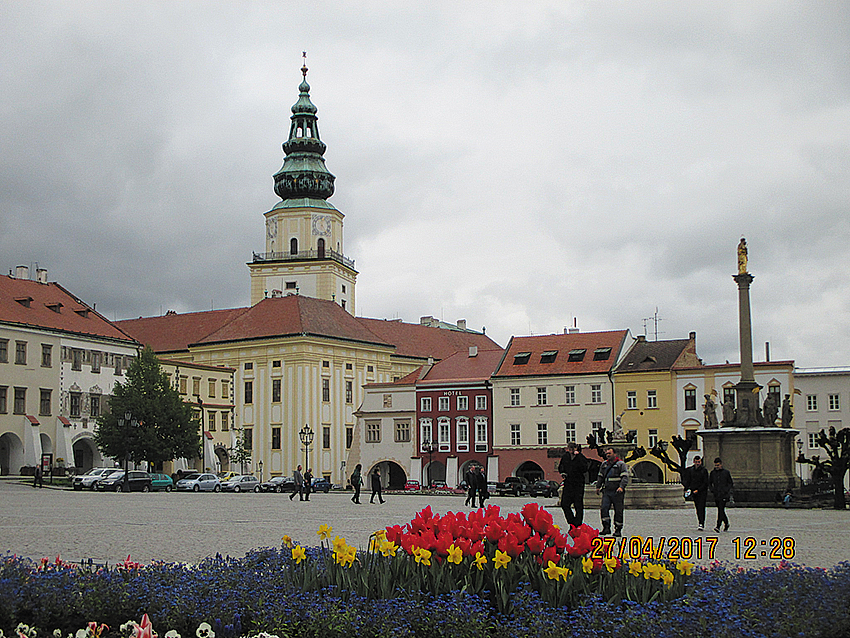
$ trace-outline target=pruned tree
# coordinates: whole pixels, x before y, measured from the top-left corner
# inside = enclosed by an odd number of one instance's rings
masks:
[[[183,457],[189,458],[198,457],[200,449],[199,422],[195,419],[192,406],[184,403],[176,389],[172,387],[152,350],[147,346],[127,369],[125,383],[116,382],[108,410],[98,418],[98,428],[94,435],[95,443],[104,455],[118,459],[130,458],[135,462],[146,461],[155,466],[163,462]],[[125,418],[129,413],[132,423]]]
[[[832,480],[834,495],[834,509],[846,510],[846,503],[844,485],[844,478],[850,466],[850,428],[844,428],[838,431],[833,426],[826,430],[822,430],[816,435],[815,443],[826,451],[828,459],[822,462],[819,456],[814,456],[810,459],[800,452],[797,462],[811,465],[829,475]]]

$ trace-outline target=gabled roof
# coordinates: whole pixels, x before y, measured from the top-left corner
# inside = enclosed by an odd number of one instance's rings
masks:
[[[178,314],[173,312],[160,316],[118,321],[115,324],[158,353],[181,352],[188,351],[189,345],[198,341],[218,330],[236,317],[248,310],[247,308],[228,309]]]
[[[484,334],[470,331],[453,330],[381,319],[357,318],[364,326],[387,342],[396,346],[396,355],[424,359],[431,357],[438,359],[444,359],[456,352],[467,351],[470,346],[476,346],[481,350],[499,348],[498,344]]]
[[[545,335],[537,336],[512,337],[503,360],[493,377],[538,376],[607,373],[616,363],[628,335],[628,330]]]
[[[73,334],[105,338],[127,342],[127,345],[134,345],[135,341],[125,332],[55,282],[46,283],[4,275],[0,277],[0,322]]]
[[[430,368],[423,378],[416,382],[417,387],[462,382],[481,382],[490,378],[498,366],[504,352],[501,348],[488,350],[478,350],[474,356],[470,356],[469,350],[460,351],[437,363]]]
[[[696,356],[695,347],[695,339],[686,339],[651,341],[646,341],[644,337],[640,336],[632,347],[625,355],[615,371],[617,374],[621,373],[671,370],[676,367],[699,365],[699,360]]]
[[[370,330],[335,302],[298,295],[291,295],[283,297],[265,298],[214,332],[198,340],[197,344],[205,344],[299,335],[322,336],[387,346],[392,345]]]

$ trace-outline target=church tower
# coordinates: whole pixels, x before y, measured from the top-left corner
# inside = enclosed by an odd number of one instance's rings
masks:
[[[299,87],[299,99],[292,107],[291,125],[288,139],[283,145],[285,159],[282,167],[274,176],[274,191],[282,200],[265,214],[266,226],[266,250],[262,253],[254,253],[252,262],[248,264],[251,280],[251,306],[268,297],[295,294],[335,301],[351,314],[355,313],[355,287],[357,272],[354,268],[354,261],[343,255],[343,214],[326,200],[334,193],[334,176],[326,169],[323,155],[327,147],[320,139],[317,123],[316,108],[310,100],[306,61],[302,70],[303,80]]]

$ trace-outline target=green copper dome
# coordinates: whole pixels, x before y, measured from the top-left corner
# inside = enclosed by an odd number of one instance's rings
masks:
[[[326,169],[323,156],[326,146],[319,138],[315,105],[311,102],[309,94],[310,87],[306,80],[307,68],[305,64],[301,70],[304,78],[299,87],[299,99],[292,107],[291,125],[289,137],[282,147],[286,155],[283,166],[274,176],[276,194],[284,200],[297,198],[326,199],[333,194],[335,177]]]

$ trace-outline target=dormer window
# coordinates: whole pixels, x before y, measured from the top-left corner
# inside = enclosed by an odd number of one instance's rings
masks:
[[[60,314],[63,304],[62,304],[58,302],[52,302],[54,303],[49,303],[45,304],[48,309],[58,314],[59,312]]]
[[[578,362],[583,361],[586,351],[586,349],[574,349],[569,352],[568,357],[568,361],[574,362]]]
[[[549,351],[544,351],[541,355],[540,363],[553,363],[557,357],[558,351],[556,350]]]
[[[84,308],[82,309],[78,309],[74,311],[75,313],[84,318],[87,318],[90,312],[88,308]]]
[[[609,360],[611,352],[611,347],[603,347],[601,348],[597,348],[594,352],[594,360],[596,361]]]
[[[15,299],[16,302],[23,306],[27,308],[31,308],[31,303],[34,299],[30,297],[20,297]]]
[[[530,352],[523,352],[517,353],[514,357],[514,365],[524,365],[528,363],[530,358],[531,354]]]

